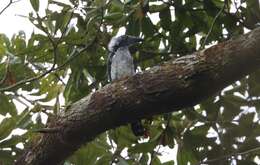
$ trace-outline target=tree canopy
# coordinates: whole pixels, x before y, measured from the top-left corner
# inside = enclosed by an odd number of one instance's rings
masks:
[[[38,13],[41,4],[39,0],[30,0],[33,10],[27,17],[39,31],[27,36],[22,31],[9,38],[4,34],[0,34],[0,115],[4,117],[0,124],[0,163],[11,164],[20,157],[24,151],[36,145],[41,137],[35,130],[45,127],[44,116],[48,118],[47,125],[53,121],[59,115],[67,112],[72,104],[107,84],[106,69],[107,45],[111,37],[125,30],[126,34],[143,37],[145,42],[137,46],[131,48],[139,72],[147,70],[152,67],[203,49],[207,46],[229,40],[234,40],[238,36],[257,27],[260,21],[259,0],[239,0],[235,1],[227,0],[176,0],[172,1],[144,0],[129,0],[125,1],[115,0],[78,1],[72,0],[68,2],[49,0],[44,15]],[[143,122],[149,133],[149,137],[135,137],[127,125],[104,132],[81,148],[70,157],[64,160],[64,164],[110,164],[114,163],[125,164],[204,164],[258,164],[260,147],[259,140],[260,131],[259,120],[260,70],[239,80],[235,82],[216,94],[205,99],[197,105],[171,113],[163,114],[144,119]],[[159,157],[172,148],[177,149],[176,155],[172,155],[167,162]],[[12,134],[18,129],[26,130],[21,136]],[[18,102],[25,106],[21,111]],[[7,5],[1,12],[8,9]]]

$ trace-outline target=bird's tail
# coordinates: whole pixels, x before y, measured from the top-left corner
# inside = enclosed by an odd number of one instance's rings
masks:
[[[133,123],[131,123],[131,127],[132,131],[135,136],[144,136],[146,131],[141,122],[141,120]]]

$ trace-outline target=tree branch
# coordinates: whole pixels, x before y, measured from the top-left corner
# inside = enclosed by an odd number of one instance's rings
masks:
[[[54,58],[53,63],[51,67],[51,68],[44,72],[34,77],[33,77],[16,82],[16,83],[6,87],[0,88],[0,92],[9,91],[7,90],[12,90],[12,89],[27,83],[33,82],[38,80],[42,78],[47,75],[47,74],[52,73],[55,71],[59,71],[60,70],[67,65],[74,59],[80,55],[82,53],[87,50],[92,43],[92,42],[84,48],[78,49],[75,48],[69,56],[69,57],[64,63],[59,66],[55,67],[57,59],[56,59],[58,55],[57,56],[57,51],[54,50]]]
[[[52,133],[42,134],[40,140],[24,153],[16,163],[18,165],[43,165],[48,164],[52,165],[60,163],[75,151],[82,145],[92,140],[99,134],[107,130],[144,118],[159,114],[175,111],[198,104],[204,99],[214,94],[235,81],[254,71],[260,67],[260,27],[251,32],[241,36],[236,39],[221,43],[212,47],[168,62],[162,65],[154,67],[147,71],[135,75],[131,77],[127,77],[106,86],[92,93],[71,105],[64,113],[59,115],[56,119],[49,123],[47,128],[57,128],[58,132]]]
[[[10,0],[8,4],[0,11],[0,15],[9,7],[14,3],[16,3],[20,1],[20,0],[15,1],[11,0]]]
[[[69,19],[65,26],[64,30],[62,32],[61,36],[57,41],[56,43],[53,39],[53,38],[50,33],[46,30],[43,29],[45,29],[41,23],[38,25],[40,26],[42,31],[47,35],[49,40],[52,45],[53,49],[53,63],[51,66],[51,68],[44,72],[34,77],[29,78],[16,82],[16,83],[6,87],[0,88],[0,92],[2,92],[10,90],[24,84],[36,81],[42,78],[50,73],[54,72],[54,71],[58,70],[68,64],[71,60],[71,58],[70,58],[61,65],[62,66],[55,67],[57,62],[58,54],[57,52],[58,46],[65,34],[70,23],[74,13],[72,11]],[[73,53],[70,57],[73,56],[73,57],[81,53],[87,49],[85,48],[82,49],[78,51],[75,49],[74,48]],[[36,13],[37,17],[37,20],[41,20],[41,18],[38,13]],[[0,81],[0,85],[2,84],[2,80],[4,82],[6,76]],[[11,1],[10,1],[10,3],[15,3]],[[15,2],[17,2],[16,0]]]

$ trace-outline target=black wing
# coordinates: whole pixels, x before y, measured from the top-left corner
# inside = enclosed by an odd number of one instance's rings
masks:
[[[109,52],[107,60],[107,71],[108,79],[111,83],[112,80],[111,75],[111,69],[112,59],[115,53],[113,52]]]

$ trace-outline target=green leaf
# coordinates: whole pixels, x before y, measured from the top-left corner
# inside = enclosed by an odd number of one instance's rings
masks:
[[[117,21],[117,20],[122,18],[123,16],[124,15],[120,12],[115,12],[113,13],[109,13],[104,16],[104,19],[110,22],[111,24],[113,21]]]
[[[149,12],[154,13],[159,12],[163,10],[168,7],[166,3],[165,5],[164,3],[160,5],[153,5],[149,6]]]
[[[159,15],[162,28],[167,29],[165,30],[170,30],[171,26],[171,15],[169,7],[168,7],[164,8],[164,9],[160,11]]]
[[[258,140],[252,137],[247,137],[244,141],[239,147],[238,151],[241,152],[247,151],[255,148],[260,147],[260,144]],[[255,152],[251,153],[253,156],[253,153],[257,154],[258,156],[260,153],[259,149],[258,151],[257,149]]]
[[[240,107],[243,105],[245,105],[245,100],[236,96],[232,95],[228,96],[225,96],[225,98],[222,98],[221,101],[223,104],[224,109],[223,113],[221,117],[225,118],[223,119],[226,120],[230,120],[232,119],[241,112]]]
[[[161,165],[162,164],[159,158],[157,157],[159,156],[154,156],[151,161],[152,161],[152,165]]]
[[[239,121],[241,125],[246,126],[252,126],[254,117],[256,114],[254,113],[247,113],[249,114],[245,114],[240,117]]]
[[[132,17],[129,19],[129,22],[127,26],[126,27],[126,34],[132,35],[135,36],[139,36],[140,31],[140,27],[139,22],[138,20],[134,20],[136,19]]]
[[[70,11],[66,11],[68,10],[67,8],[65,9],[60,13],[54,13],[51,15],[52,19],[56,21],[54,33],[56,33],[59,28],[63,34],[64,33],[65,35],[65,31],[64,31],[66,28],[66,26],[69,26],[69,22],[72,17],[72,12]]]
[[[162,165],[174,165],[175,164],[174,161],[169,161],[162,163]]]
[[[123,127],[120,127],[113,131],[109,131],[109,135],[112,140],[115,141],[115,142],[118,146],[120,148],[126,147],[130,147],[132,145],[130,144],[136,143],[137,139],[130,130],[130,128],[126,126],[121,126]]]
[[[215,103],[214,102],[215,97],[212,97],[208,98],[208,99],[204,101],[200,104],[201,108],[205,110],[207,114],[207,118],[210,120],[211,120],[215,121],[218,117],[218,115],[220,108],[221,105],[219,101]]]
[[[6,55],[6,51],[7,51],[10,45],[10,42],[8,38],[5,34],[0,34],[0,60],[2,56]]]
[[[95,162],[95,165],[100,165],[109,164],[112,159],[112,155],[111,154],[107,154],[102,156]]]
[[[216,6],[212,0],[207,0],[209,1],[203,1],[204,7],[206,11],[210,16],[215,17],[220,9]]]
[[[175,144],[174,140],[174,136],[176,136],[176,131],[174,127],[168,126],[164,131],[162,135],[160,140],[162,145],[165,146],[167,145],[169,148],[174,148]]]
[[[19,143],[19,142],[23,141],[23,140],[22,136],[14,135],[12,136],[11,137],[11,138],[0,142],[0,148],[5,148],[12,147]]]
[[[145,35],[146,36],[151,37],[149,36],[153,36],[153,35],[156,31],[155,27],[149,17],[144,17],[146,18],[142,19],[142,24],[141,29],[142,27],[142,31]]]
[[[12,77],[10,78],[14,79],[14,83],[19,81],[22,80],[23,80],[29,77],[34,77],[35,75],[34,71],[29,67],[20,62],[12,65],[10,65],[10,72]],[[32,90],[34,86],[32,86],[37,84],[37,82],[32,82],[30,83],[24,84],[18,87],[12,89],[13,91],[18,89],[19,88],[23,88],[21,89],[26,90],[28,91]]]
[[[184,135],[183,136],[183,141],[185,150],[189,148],[189,150],[193,150],[192,151],[199,147],[205,146],[213,144],[216,139],[216,137],[214,137],[210,138],[206,137],[208,132],[209,126],[203,125],[198,127],[190,131],[186,131]]]
[[[188,162],[192,164],[196,164],[198,162],[193,152],[192,151],[192,150],[186,148],[180,147],[178,147],[177,160],[177,164],[184,165],[186,165]]]
[[[148,154],[144,153],[143,153],[141,158],[140,161],[141,164],[146,164],[148,162],[149,158]]]
[[[54,57],[53,44],[57,44],[57,53],[56,68],[67,62],[67,64],[53,73],[49,74],[34,82],[25,84],[5,93],[0,94],[0,114],[6,115],[10,113],[12,119],[6,118],[0,125],[4,131],[0,130],[1,136],[0,148],[8,148],[0,159],[0,164],[9,165],[23,150],[16,147],[16,143],[23,143],[26,149],[33,137],[37,136],[31,130],[43,127],[40,114],[43,111],[51,115],[63,105],[57,101],[53,106],[54,100],[62,93],[65,98],[65,105],[69,105],[102,87],[107,83],[105,78],[107,53],[106,47],[111,37],[119,34],[119,28],[126,28],[126,34],[144,37],[145,41],[140,47],[132,47],[131,51],[135,52],[138,48],[139,53],[133,54],[138,66],[143,70],[163,62],[171,57],[181,56],[188,53],[192,53],[212,27],[207,43],[217,43],[231,38],[235,35],[243,33],[245,27],[249,29],[254,28],[259,19],[259,0],[243,0],[238,5],[238,10],[234,13],[229,12],[233,3],[226,3],[225,9],[216,20],[213,27],[212,22],[224,4],[224,0],[179,0],[160,2],[156,0],[111,0],[85,1],[71,0],[67,2],[59,0],[49,0],[43,13],[39,13],[41,18],[35,18],[35,14],[42,7],[39,0],[31,0],[33,12],[29,14],[29,19],[41,32],[36,31],[28,38],[22,31],[14,35],[10,41],[5,35],[0,34],[0,79],[6,74],[6,58],[9,53],[12,59],[9,67],[10,74],[8,78],[14,83],[2,83],[1,88],[25,79],[37,76],[48,69],[53,63]],[[67,164],[83,165],[88,164],[111,164],[111,160],[116,157],[120,164],[146,164],[151,162],[150,154],[156,146],[155,141],[160,145],[165,145],[169,147],[175,147],[177,142],[179,150],[177,155],[178,165],[196,164],[200,160],[207,160],[221,157],[227,154],[243,152],[260,145],[257,139],[260,130],[259,123],[253,122],[257,115],[241,113],[241,109],[255,107],[256,111],[260,112],[260,103],[257,99],[260,92],[260,71],[241,80],[237,87],[216,97],[212,97],[201,102],[199,111],[173,112],[171,121],[167,122],[167,115],[159,115],[143,123],[149,130],[149,142],[140,143],[140,139],[135,137],[128,126],[117,128],[109,131],[82,148],[66,161]],[[28,94],[36,99],[30,107],[19,114],[13,104],[14,94],[19,89],[22,93],[26,90]],[[238,164],[251,163],[259,153],[257,152],[241,156],[241,160],[236,160]],[[27,130],[26,135],[10,137],[11,131],[17,128]],[[153,155],[151,164],[156,165],[162,164],[157,153]],[[60,40],[60,32],[63,32],[71,17],[73,23]],[[120,160],[118,155],[128,150],[126,158]],[[212,129],[217,133],[218,139],[211,137]],[[32,115],[36,117],[39,122],[34,124],[31,119]],[[113,150],[107,138],[112,139],[114,144]],[[242,99],[233,95],[239,93],[243,95]],[[163,164],[174,164],[172,160]],[[222,160],[224,165],[231,162]],[[77,55],[79,49],[85,50]],[[51,106],[42,106],[50,102]],[[63,82],[59,81],[58,76],[62,78]],[[94,86],[90,83],[95,80]],[[151,19],[156,19],[156,23]],[[76,55],[71,54],[76,51]],[[52,9],[56,6],[57,10]]]
[[[70,8],[71,6],[66,4],[66,3],[61,2],[54,0],[49,0],[50,5],[51,4],[55,4],[62,7],[66,8]]]
[[[11,44],[10,51],[12,52],[16,52],[14,53],[18,55],[14,55],[20,58],[18,59],[21,60],[23,62],[24,62],[25,56],[24,52],[26,47],[26,35],[24,31],[19,31],[19,33],[18,34],[14,34],[11,40],[12,42],[12,46]]]
[[[54,75],[49,75],[45,78],[42,78],[40,82],[41,84],[39,93],[41,94],[45,94],[47,96],[40,100],[46,102],[51,100],[57,97],[62,89],[62,85],[56,83],[57,79]]]
[[[259,0],[247,0],[246,3],[247,7],[245,8],[240,7],[241,9],[245,9],[243,10],[242,11],[242,16],[245,17],[245,21],[244,22],[246,23],[247,27],[251,29],[255,28],[256,24],[260,22],[260,15]]]
[[[5,114],[10,113],[11,116],[15,116],[17,115],[17,111],[15,106],[11,99],[7,97],[9,96],[2,94],[0,94],[0,114],[3,115],[7,115]]]
[[[30,112],[31,113],[28,109],[25,109],[18,117],[17,115],[18,121],[17,120],[16,125],[18,128],[25,129],[31,124],[32,124],[31,116]],[[34,108],[38,106],[36,104]]]
[[[15,127],[16,124],[14,123],[16,122],[15,118],[4,118],[0,124],[0,140],[4,139],[5,138],[10,134]]]
[[[118,158],[119,162],[118,161],[117,165],[129,165],[126,160],[120,157]]]
[[[107,157],[112,157],[111,153],[110,152],[106,152],[110,149],[105,145],[101,145],[102,143],[106,142],[105,134],[103,134],[101,135],[93,141],[85,146],[82,147],[69,158],[69,161],[74,164],[79,165],[85,165],[87,161],[88,164],[96,164],[96,162],[98,162],[97,158],[100,157],[100,160],[103,156],[103,161],[105,161],[109,158]],[[100,161],[102,162],[101,159]],[[106,162],[105,164],[107,164]]]
[[[32,6],[35,11],[38,12],[39,10],[39,0],[30,0]]]
[[[122,12],[124,8],[124,4],[119,0],[112,0],[111,2],[110,11],[111,13],[116,12]]]
[[[14,158],[16,158],[12,155],[12,151],[6,150],[0,150],[0,163],[2,164],[3,163],[5,165],[9,165],[13,164]]]
[[[128,152],[135,153],[146,153],[150,152],[155,148],[158,143],[157,141],[150,141],[152,142],[140,143],[139,143],[132,147],[128,149]]]

